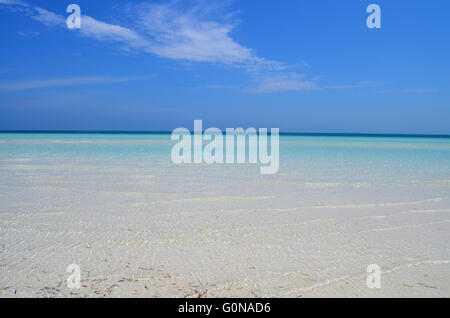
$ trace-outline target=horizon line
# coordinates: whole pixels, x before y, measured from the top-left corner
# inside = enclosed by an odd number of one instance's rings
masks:
[[[280,132],[279,136],[318,136],[341,137],[402,137],[435,138],[450,138],[450,134],[420,134],[416,133],[412,134],[404,133],[376,133],[354,132]],[[0,130],[0,134],[77,134],[117,134],[115,135],[126,134],[130,135],[135,134],[141,134],[168,135],[172,134],[172,131],[149,131],[139,130],[135,131],[131,130]],[[270,135],[270,131],[268,130],[268,135]],[[195,132],[191,131],[189,132],[193,134]]]

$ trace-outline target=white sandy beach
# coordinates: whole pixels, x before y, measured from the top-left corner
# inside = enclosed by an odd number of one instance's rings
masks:
[[[89,157],[71,154],[55,156],[44,151],[37,156],[26,156],[19,150],[0,159],[0,297],[392,297],[450,297],[450,178],[437,171],[410,169],[408,158],[400,164],[409,174],[376,160],[358,166],[339,157],[318,161],[308,157],[295,160],[288,156],[282,157],[280,173],[272,176],[261,176],[257,166],[203,165],[177,166],[169,163],[169,158],[159,155],[141,161],[130,157]],[[69,290],[66,285],[66,267],[73,262],[81,267],[82,289]],[[377,264],[382,268],[381,289],[369,289],[366,284],[368,264]],[[15,142],[25,146],[49,141],[3,140],[3,147]],[[161,139],[144,145],[166,144],[164,137],[157,137]],[[84,143],[72,140],[72,148]]]

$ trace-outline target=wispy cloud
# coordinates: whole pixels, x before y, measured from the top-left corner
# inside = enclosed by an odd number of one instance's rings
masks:
[[[110,41],[122,43],[128,49],[133,48],[165,58],[176,60],[182,60],[196,62],[220,63],[226,65],[243,67],[250,71],[263,69],[280,70],[288,67],[280,62],[267,60],[257,56],[253,50],[238,43],[230,36],[237,23],[233,21],[226,22],[222,21],[224,14],[220,11],[220,7],[203,4],[183,8],[177,1],[165,4],[146,4],[134,5],[129,11],[134,12],[134,29],[101,21],[87,15],[82,15],[82,25],[78,31],[84,36],[101,41]],[[13,0],[0,0],[0,4],[21,6],[30,10],[25,13],[35,20],[47,25],[65,27],[65,17],[37,6],[33,6],[25,2]]]
[[[24,37],[30,36],[34,36],[35,37],[40,35],[40,32],[28,31],[18,31],[17,34]]]
[[[440,91],[439,89],[433,88],[406,88],[408,89],[403,89],[402,92],[407,93],[420,93],[418,94],[427,93],[439,93]]]
[[[244,92],[251,93],[270,93],[303,91],[326,90],[341,90],[363,88],[378,85],[382,85],[385,83],[370,81],[361,81],[353,84],[341,85],[323,85],[319,83],[319,77],[308,78],[306,75],[297,73],[287,72],[282,73],[278,72],[279,73],[265,74],[255,78],[253,86],[243,89]]]
[[[186,89],[230,89],[253,94],[288,92],[294,92],[326,90],[342,90],[364,88],[373,87],[386,84],[385,82],[367,81],[361,81],[353,84],[343,85],[326,86],[319,83],[319,77],[314,77],[310,78],[305,75],[291,72],[270,72],[268,73],[260,73],[254,74],[253,85],[242,86],[236,85],[223,85],[219,84],[211,85],[205,85],[186,87]]]
[[[65,19],[63,16],[56,14],[52,12],[39,7],[33,7],[34,11],[35,9],[35,13],[31,16],[33,19],[46,25],[53,26],[65,26]]]
[[[240,90],[241,89],[239,86],[225,85],[218,84],[214,84],[212,85],[194,86],[186,87],[184,88],[192,90],[205,89],[232,89],[236,90],[236,89]]]
[[[115,42],[121,44],[122,48],[128,50],[135,50],[156,55],[162,58],[192,62],[200,62],[218,64],[245,69],[256,79],[253,86],[240,90],[251,93],[273,93],[287,91],[305,91],[331,89],[344,89],[364,87],[369,84],[362,82],[350,85],[323,86],[319,84],[319,79],[313,77],[309,79],[302,75],[287,70],[294,67],[309,67],[308,63],[304,62],[294,65],[290,65],[277,61],[268,60],[257,55],[255,51],[233,40],[232,33],[239,23],[227,9],[225,4],[213,5],[207,2],[186,2],[174,1],[163,4],[129,4],[124,7],[125,11],[129,14],[127,26],[100,21],[87,15],[82,15],[81,26],[80,30],[72,30],[86,37],[100,41]],[[7,5],[45,25],[59,27],[66,27],[65,17],[55,13],[19,0],[0,0],[0,4]],[[25,87],[16,89],[69,85],[70,81],[88,80],[79,78],[66,80],[54,80],[13,84],[3,87]],[[229,86],[209,85],[210,88],[226,88]]]
[[[128,28],[113,24],[103,22],[91,17],[87,15],[82,15],[82,26],[78,31],[84,36],[101,41],[117,42],[122,44],[127,48],[131,47],[144,49],[150,45],[150,42],[145,39],[134,31]],[[10,0],[0,0],[0,4],[12,6],[15,11],[18,11],[47,26],[66,27],[66,17],[62,15],[52,12],[40,7],[31,5],[24,1]]]
[[[292,73],[286,74],[278,74],[260,78],[261,79],[257,79],[255,85],[252,87],[244,89],[245,92],[252,93],[271,93],[285,91],[309,91],[318,89],[319,87],[317,83],[311,80],[307,79],[304,75]]]
[[[0,4],[15,5],[20,5],[25,6],[28,4],[24,2],[19,0],[0,0]]]
[[[83,16],[82,21],[82,26],[80,29],[80,31],[84,36],[96,39],[102,41],[113,41],[120,42],[124,44],[128,47],[146,49],[150,46],[150,42],[134,31],[128,28],[117,25],[111,24],[106,23],[95,19],[89,16]]]
[[[131,81],[140,80],[147,78],[148,77],[116,77],[96,76],[94,77],[75,77],[69,78],[47,79],[41,80],[27,81],[8,83],[0,83],[0,90],[6,90],[10,91],[32,89],[42,88],[59,87],[65,86],[86,85],[108,83],[118,83]]]
[[[231,37],[231,33],[238,23],[229,19],[224,19],[223,8],[205,4],[191,6],[187,8],[180,7],[178,3],[173,2],[168,4],[142,4],[135,7],[133,11],[137,13],[138,17],[136,23],[137,28],[152,39],[152,44],[147,47],[147,51],[166,58],[200,62],[221,63],[226,65],[241,66],[249,69],[258,68],[285,68],[282,62],[270,61],[257,56],[253,50],[238,43]]]
[[[403,89],[397,88],[392,88],[388,89],[378,90],[377,93],[384,94],[396,93],[415,94],[436,94],[441,92],[441,90],[436,88],[407,88]]]

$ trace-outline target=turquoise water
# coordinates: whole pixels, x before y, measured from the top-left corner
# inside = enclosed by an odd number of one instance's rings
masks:
[[[449,169],[450,165],[450,138],[387,137],[329,136],[282,136],[280,138],[280,152],[281,162],[293,163],[297,160],[319,160],[319,162],[333,162],[340,163],[348,161],[355,163],[367,163],[380,164],[389,162],[393,164],[400,163],[404,165],[429,165]],[[63,157],[109,157],[114,156],[120,158],[149,157],[158,157],[163,160],[170,161],[170,152],[173,145],[169,134],[79,134],[75,133],[67,134],[54,134],[2,133],[0,137],[0,159],[9,159],[30,157],[35,158],[46,158],[54,156]]]
[[[280,140],[280,174],[300,173],[306,178],[324,181],[350,180],[358,182],[397,179],[437,179],[450,180],[450,138],[410,137],[328,136],[289,136],[281,135]],[[47,164],[53,162],[88,162],[96,164],[104,164],[123,163],[164,168],[174,166],[171,160],[171,148],[175,143],[170,140],[170,134],[103,134],[51,133],[47,134],[33,133],[2,133],[0,137],[0,159],[4,164],[14,162],[18,163],[32,160],[36,163]],[[256,167],[248,171],[257,172]],[[223,165],[225,170],[228,165]]]

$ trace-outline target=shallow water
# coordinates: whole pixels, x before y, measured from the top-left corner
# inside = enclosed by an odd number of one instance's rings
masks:
[[[0,296],[140,296],[144,297],[175,296],[307,297],[312,296],[450,296],[450,138],[330,136],[280,136],[280,171],[274,175],[260,175],[258,165],[173,165],[170,155],[171,147],[170,134],[0,134]],[[72,263],[80,264],[83,288],[70,291],[65,284],[67,266]],[[368,264],[378,264],[382,268],[381,289],[369,289],[366,284]]]

